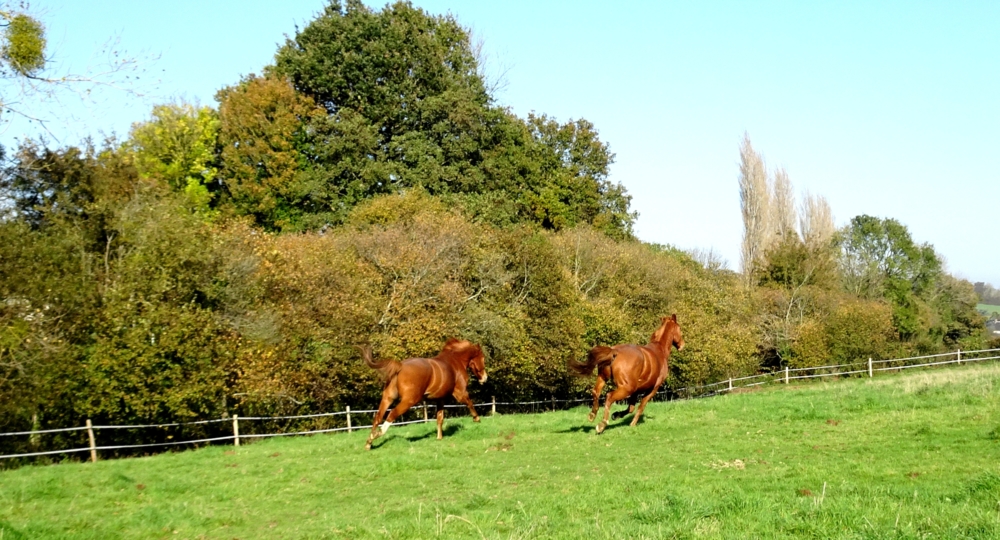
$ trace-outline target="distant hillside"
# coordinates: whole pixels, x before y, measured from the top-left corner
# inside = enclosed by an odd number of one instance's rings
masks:
[[[977,304],[977,310],[984,313],[988,316],[994,313],[1000,313],[1000,305],[982,304]]]

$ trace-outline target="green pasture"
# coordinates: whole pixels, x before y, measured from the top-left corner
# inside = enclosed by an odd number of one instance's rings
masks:
[[[1000,306],[996,305],[982,304],[977,304],[977,310],[985,312],[989,315],[995,312],[1000,313]]]
[[[467,417],[446,420],[446,439],[435,441],[433,423],[395,427],[368,452],[363,450],[365,433],[274,439],[234,448],[220,446],[141,458],[30,467],[0,472],[0,539],[45,538],[101,539],[114,538],[661,538],[1000,538],[1000,365],[973,365],[867,378],[776,387],[701,400],[652,403],[637,428],[627,427],[628,418],[611,424],[605,434],[596,436],[583,408],[532,415],[499,415],[475,424]]]

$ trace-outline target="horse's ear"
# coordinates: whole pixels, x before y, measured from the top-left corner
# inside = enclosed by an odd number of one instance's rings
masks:
[[[677,322],[677,316],[675,312],[673,315],[672,313],[671,319],[675,322]]]
[[[445,345],[446,347],[449,346],[453,345],[459,342],[460,340],[454,337],[449,337],[446,342]]]

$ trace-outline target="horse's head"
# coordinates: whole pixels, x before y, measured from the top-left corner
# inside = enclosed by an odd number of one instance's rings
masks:
[[[485,361],[484,354],[480,346],[472,343],[466,340],[461,340],[454,338],[449,338],[442,353],[455,358],[461,358],[464,362],[465,368],[470,370],[480,383],[485,383],[487,379],[487,373],[485,369]]]
[[[665,353],[669,352],[669,347],[674,346],[679,351],[684,348],[684,341],[680,327],[677,321],[677,315],[674,314],[670,317],[663,317],[661,320],[661,325],[654,333],[650,342],[662,344]]]
[[[485,369],[485,359],[481,347],[477,345],[472,345],[472,349],[474,353],[470,359],[469,364],[469,368],[480,383],[485,383],[487,379],[487,373]]]

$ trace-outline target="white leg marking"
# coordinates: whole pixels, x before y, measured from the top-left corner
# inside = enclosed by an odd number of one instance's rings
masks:
[[[384,436],[391,424],[391,423],[387,421],[385,421],[380,427],[382,436],[383,434]]]

